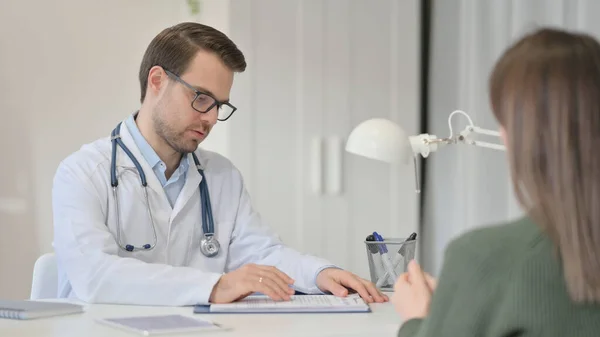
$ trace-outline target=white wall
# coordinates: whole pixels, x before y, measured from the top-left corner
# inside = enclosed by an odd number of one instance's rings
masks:
[[[33,262],[40,253],[51,251],[52,231],[51,189],[53,176],[58,163],[66,156],[79,148],[82,144],[107,135],[117,122],[139,107],[139,86],[137,76],[139,65],[146,46],[155,35],[168,26],[192,19],[185,0],[67,0],[39,1],[3,0],[0,4],[0,115],[3,121],[0,126],[0,298],[23,298],[28,296]],[[224,12],[227,1],[204,1],[201,20],[208,21],[217,28],[227,27]],[[217,129],[207,147],[226,153],[222,130]]]

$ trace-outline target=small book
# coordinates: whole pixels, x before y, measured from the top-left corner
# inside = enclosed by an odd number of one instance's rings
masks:
[[[236,302],[225,304],[197,305],[194,308],[194,313],[200,314],[201,313],[363,313],[372,311],[369,306],[358,294],[353,294],[346,297],[339,297],[332,295],[293,295],[289,301],[275,301],[266,296],[250,296]]]
[[[69,303],[62,303],[38,301],[18,300],[15,301],[11,300],[0,300],[0,318],[16,319],[23,320],[62,315],[81,313],[84,311],[83,306]]]

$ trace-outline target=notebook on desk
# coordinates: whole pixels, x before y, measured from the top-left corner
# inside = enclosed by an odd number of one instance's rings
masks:
[[[346,297],[338,297],[331,295],[295,295],[291,297],[290,301],[276,301],[272,300],[266,296],[250,296],[234,303],[205,305],[198,305],[194,307],[194,313],[362,313],[371,311],[369,306],[357,293]]]
[[[0,300],[0,318],[16,319],[23,320],[71,314],[80,313],[84,311],[83,306],[74,304],[36,301],[19,300],[15,301],[11,300]]]

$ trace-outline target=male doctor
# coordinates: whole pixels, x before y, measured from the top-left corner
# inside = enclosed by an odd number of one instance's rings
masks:
[[[346,296],[351,288],[368,302],[383,302],[388,300],[373,284],[316,257],[305,255],[285,246],[254,210],[239,171],[223,156],[198,148],[216,123],[230,118],[236,109],[229,97],[235,72],[243,72],[246,64],[243,54],[229,38],[213,28],[197,23],[183,23],[164,30],[152,40],[143,57],[139,73],[141,88],[141,108],[117,125],[110,136],[86,145],[60,163],[53,184],[54,244],[59,270],[59,296],[74,298],[89,302],[146,305],[185,305],[232,302],[258,291],[275,300],[289,300],[293,292],[316,293],[329,292],[338,296]]]

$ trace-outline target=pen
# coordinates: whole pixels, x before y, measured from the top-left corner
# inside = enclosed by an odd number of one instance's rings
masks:
[[[392,270],[395,270],[395,268],[402,260],[403,259],[406,252],[405,244],[410,241],[416,240],[417,234],[413,231],[408,237],[402,244],[397,253],[394,257],[392,264]],[[387,271],[380,280],[377,282],[376,286],[381,287],[386,279],[390,275]],[[406,271],[406,266],[408,262],[409,261],[405,261],[405,269]],[[391,274],[394,275],[396,274]]]
[[[393,277],[392,278],[392,284],[396,279],[398,277],[394,270],[393,265],[390,259],[386,245],[382,243],[379,247],[381,258],[383,262],[384,268],[387,270],[383,277],[379,279],[378,284],[381,283],[382,285],[389,276]],[[373,232],[373,235],[378,242],[382,242],[384,241],[383,237],[376,232]]]

